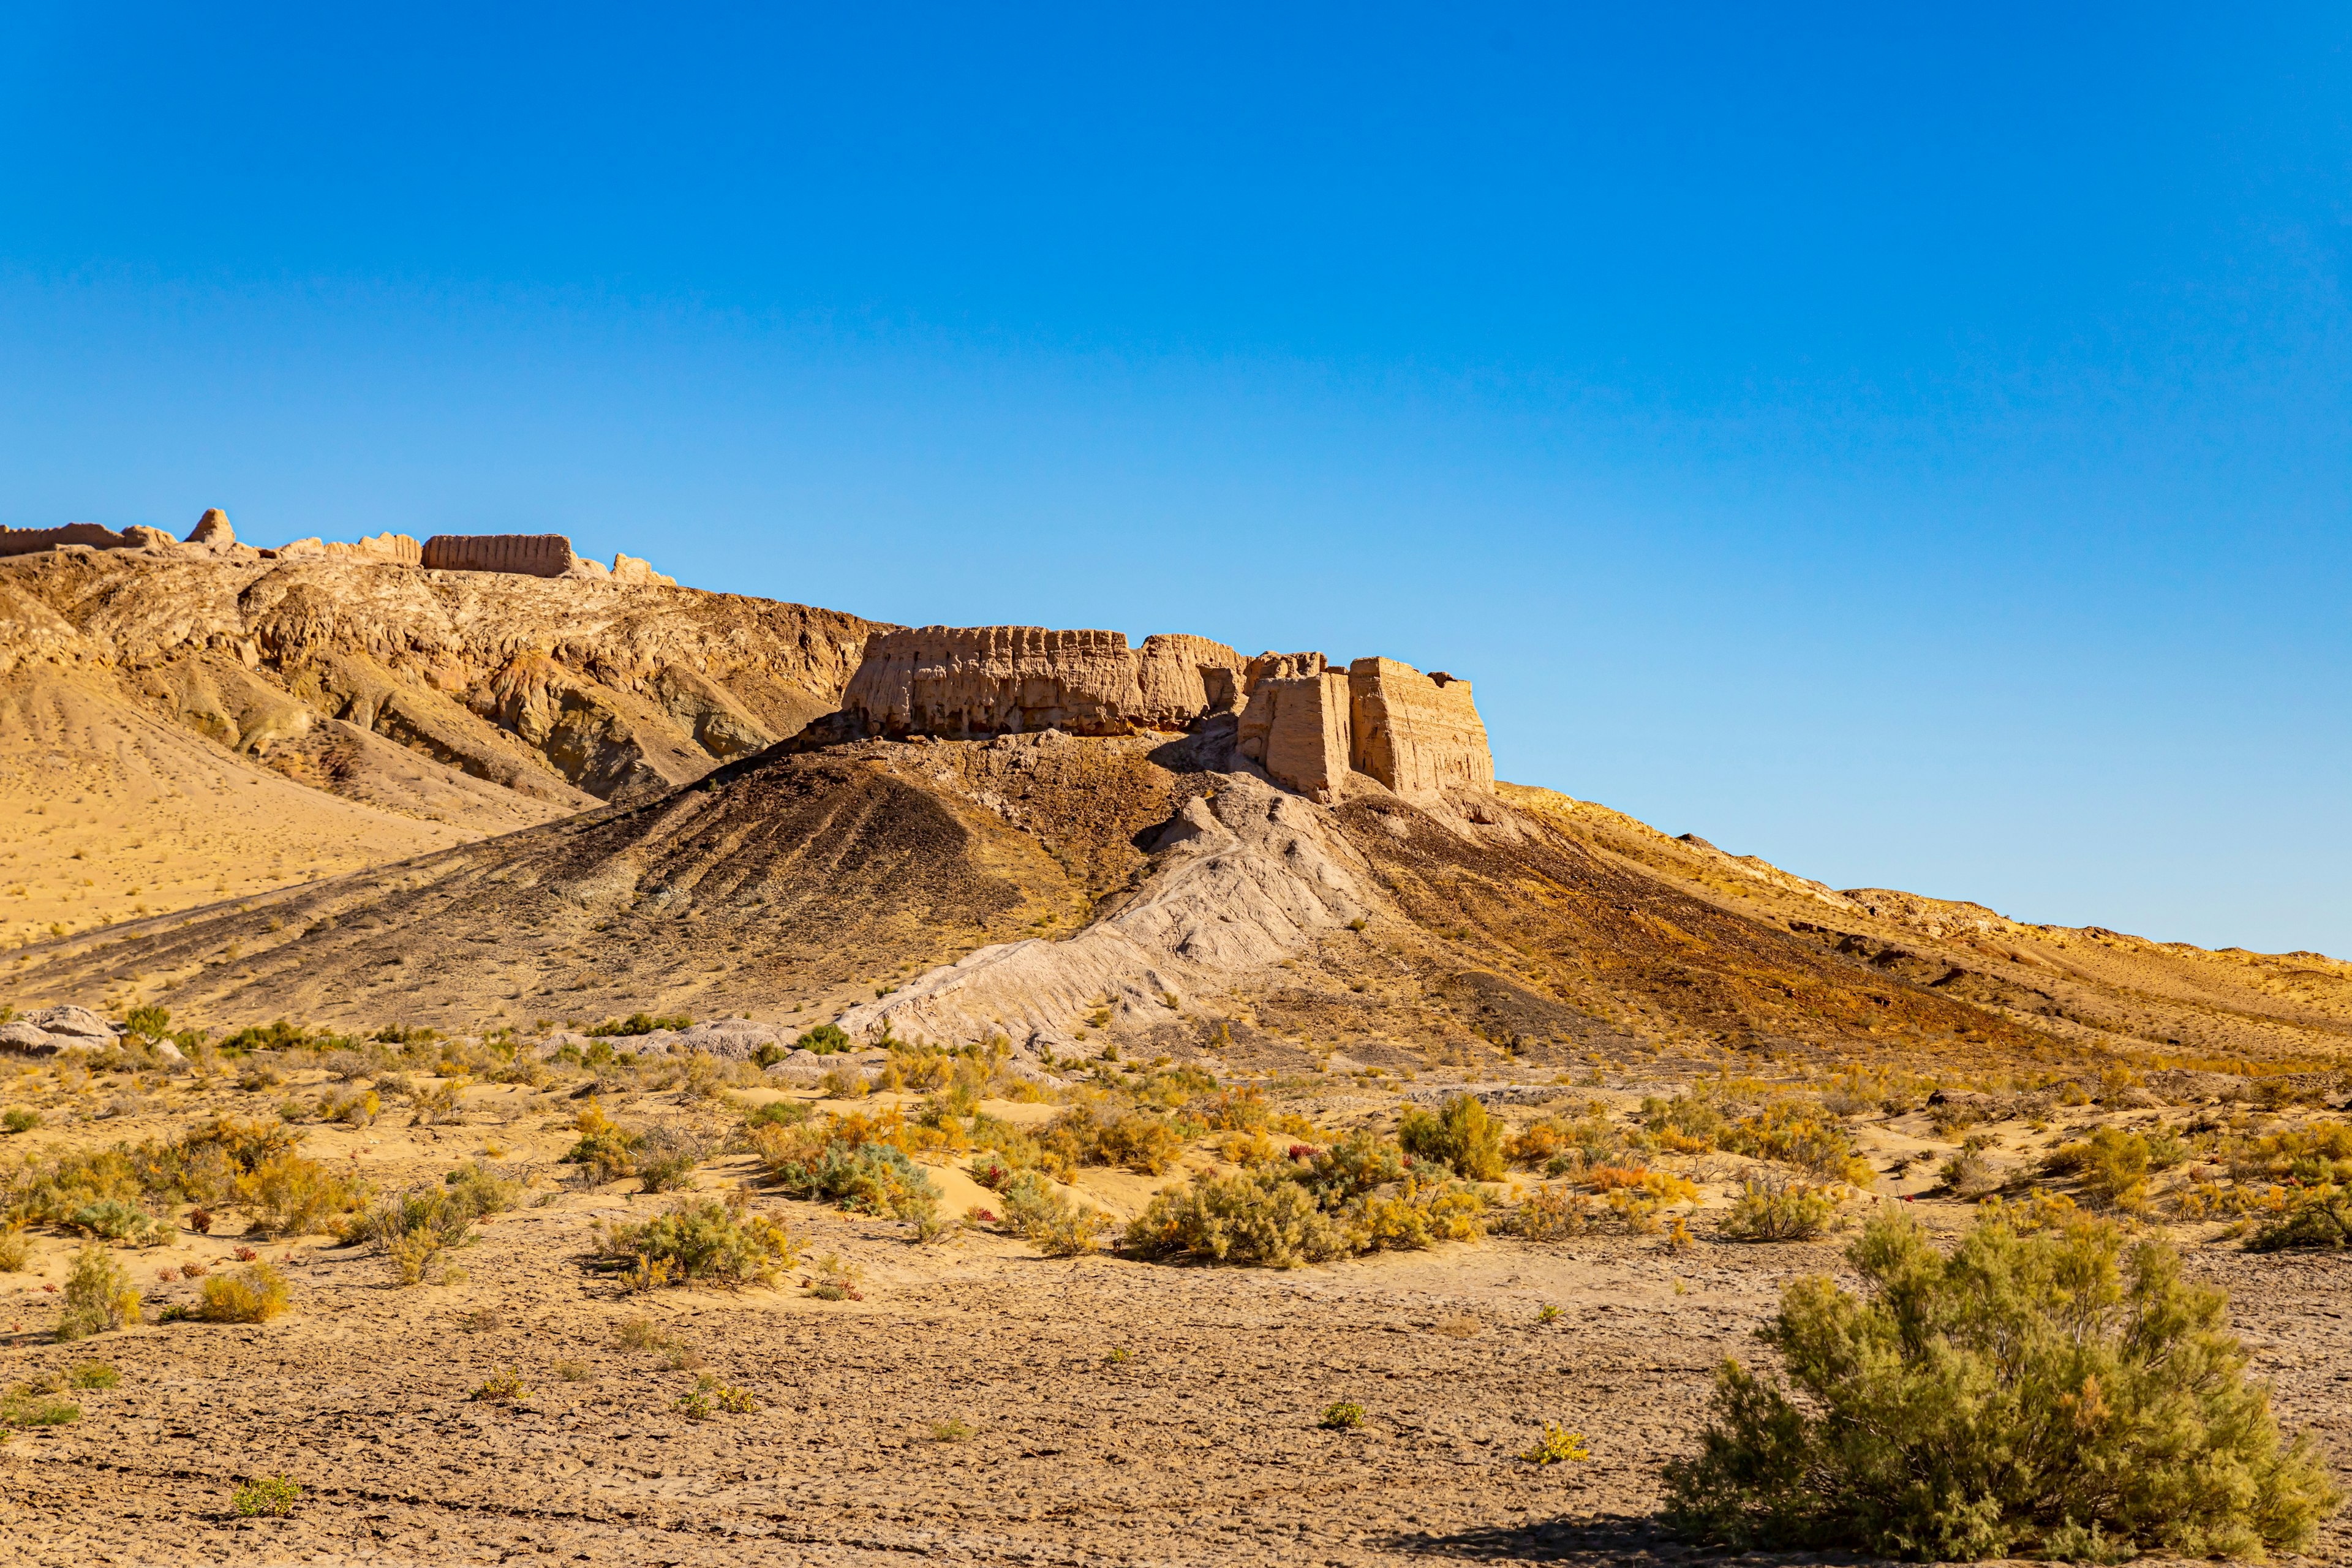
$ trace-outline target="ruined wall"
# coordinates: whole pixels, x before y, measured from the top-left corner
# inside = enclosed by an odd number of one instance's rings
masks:
[[[1495,776],[1486,732],[1472,700],[1470,684],[1443,672],[1429,676],[1398,661],[1377,658],[1357,659],[1344,673],[1328,669],[1320,653],[1265,654],[1250,661],[1244,677],[1251,694],[1235,738],[1238,753],[1261,764],[1276,782],[1320,800],[1330,798],[1349,771],[1360,773],[1403,795],[1461,787],[1492,790]]]
[[[1470,683],[1442,672],[1429,676],[1391,658],[1368,658],[1355,660],[1349,668],[1353,765],[1391,789],[1405,794],[1460,786],[1490,791],[1494,784],[1493,763],[1486,731],[1473,702]]]
[[[434,535],[422,547],[420,563],[426,569],[489,572],[556,578],[571,574],[577,559],[567,536],[557,534],[472,536]]]
[[[82,544],[106,550],[140,548],[152,542],[144,536],[155,531],[141,530],[139,538],[128,532],[120,533],[95,523],[69,523],[61,527],[44,529],[0,528],[0,557],[31,553],[61,545]]]
[[[1349,678],[1345,673],[1329,671],[1294,678],[1262,679],[1251,694],[1238,730],[1237,748],[1243,755],[1260,763],[1273,781],[1324,803],[1334,799],[1351,765],[1351,710]]]
[[[1202,637],[1155,635],[1138,651],[1117,631],[1010,626],[968,627],[930,626],[885,633],[867,641],[863,660],[844,695],[843,707],[872,731],[896,736],[915,732],[952,735],[1029,732],[1053,728],[1073,734],[1110,735],[1142,730],[1183,730],[1220,701],[1230,707],[1243,663],[1233,649]]]

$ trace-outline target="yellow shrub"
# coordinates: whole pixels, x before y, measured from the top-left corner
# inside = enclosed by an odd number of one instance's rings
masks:
[[[206,1278],[203,1285],[201,1301],[194,1315],[206,1321],[230,1323],[263,1323],[285,1311],[289,1296],[287,1282],[278,1270],[266,1262],[256,1262],[231,1275],[216,1275]]]
[[[267,1236],[299,1235],[324,1231],[331,1218],[357,1207],[358,1194],[353,1187],[318,1161],[288,1152],[269,1160],[236,1182],[238,1199],[251,1216],[256,1229]]]

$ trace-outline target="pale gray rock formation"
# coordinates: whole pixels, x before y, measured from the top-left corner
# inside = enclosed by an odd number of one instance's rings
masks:
[[[1143,731],[1181,731],[1213,709],[1234,706],[1244,663],[1232,648],[1202,637],[1155,635],[1139,651],[1119,632],[1016,626],[961,627],[929,626],[885,633],[867,641],[863,660],[844,695],[843,709],[871,732],[899,739],[912,733],[965,736],[1056,730],[1079,735],[1119,735]]]
[[[0,1027],[0,1049],[25,1055],[52,1056],[68,1049],[99,1049],[113,1044],[119,1037],[116,1027],[97,1013],[79,1006],[64,1005],[34,1011]],[[180,1054],[173,1047],[167,1053],[175,1060]]]
[[[1065,1030],[1102,1003],[1123,1014],[1172,1017],[1171,999],[1265,969],[1306,948],[1315,937],[1365,914],[1374,902],[1364,863],[1319,808],[1245,774],[1237,774],[1212,799],[1192,799],[1160,837],[1158,866],[1127,901],[1066,942],[1031,940],[981,948],[953,964],[932,970],[884,998],[851,1008],[838,1022],[853,1037],[878,1039],[886,1029],[901,1038],[955,1047],[1005,1034],[1016,1047],[1075,1045]]]

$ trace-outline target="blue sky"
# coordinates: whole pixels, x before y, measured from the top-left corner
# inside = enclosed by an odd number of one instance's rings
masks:
[[[2013,915],[2202,942],[2351,953],[2352,598],[2352,16],[2336,7],[600,7],[462,9],[17,7],[0,79],[0,522],[187,525],[221,504],[249,540],[482,529],[568,531],[583,549],[646,554],[686,581],[917,622],[1024,622],[1203,632],[1242,647],[1386,654],[1473,678],[1502,770],[1831,881],[1978,899]]]

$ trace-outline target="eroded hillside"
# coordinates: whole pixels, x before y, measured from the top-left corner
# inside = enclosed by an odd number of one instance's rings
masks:
[[[24,892],[2,910],[20,936],[74,930],[402,857],[614,802],[648,800],[788,736],[835,706],[872,624],[835,612],[631,580],[434,571],[388,561],[158,549],[44,551],[0,561],[0,763],[15,771],[0,844]],[[179,860],[158,875],[145,852],[168,833]]]

